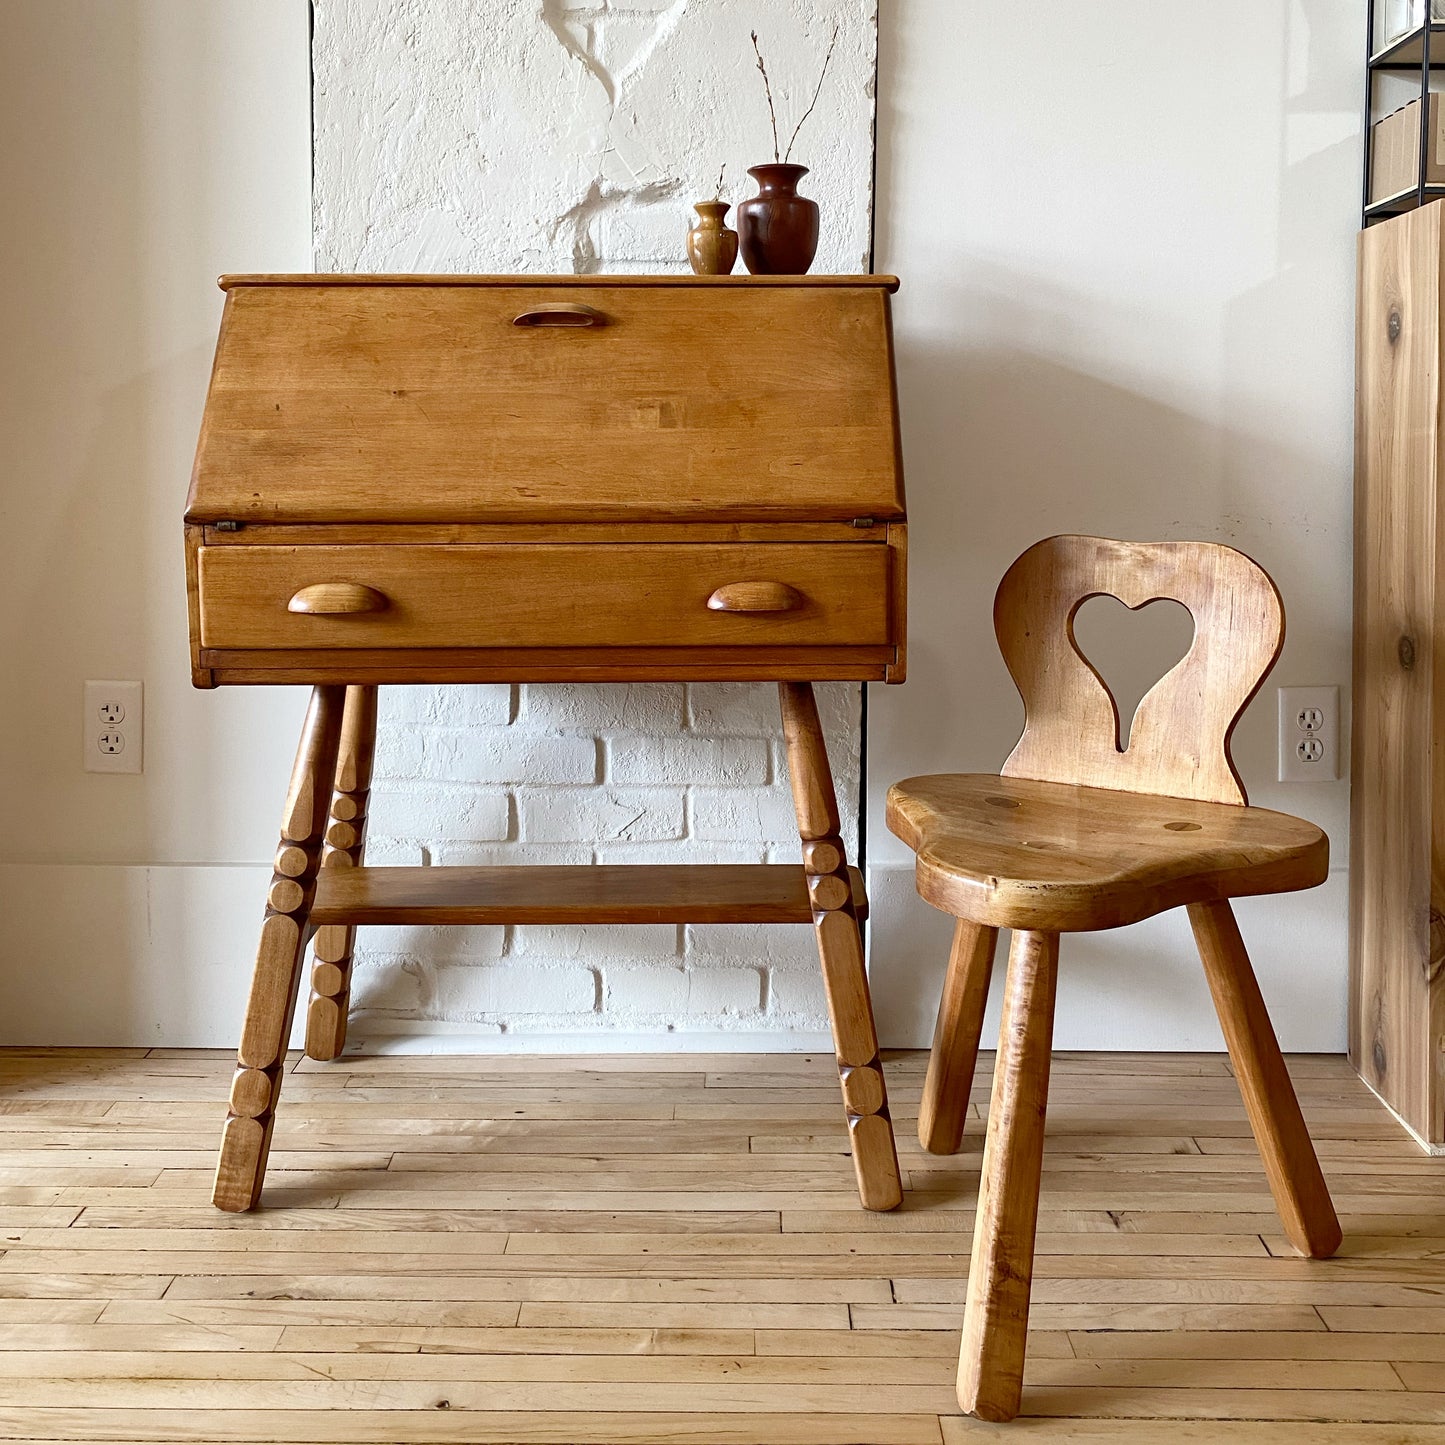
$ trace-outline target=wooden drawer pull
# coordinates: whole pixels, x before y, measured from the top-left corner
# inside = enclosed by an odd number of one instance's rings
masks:
[[[603,313],[583,304],[567,302],[540,303],[520,313],[514,318],[513,325],[525,327],[597,327],[607,323]]]
[[[288,601],[288,612],[324,616],[368,613],[385,611],[389,601],[383,593],[365,585],[345,582],[326,582],[309,585],[296,592]]]
[[[796,610],[803,605],[803,597],[796,589],[784,583],[773,581],[744,581],[725,585],[712,593],[707,602],[709,610],[736,613],[772,613]]]

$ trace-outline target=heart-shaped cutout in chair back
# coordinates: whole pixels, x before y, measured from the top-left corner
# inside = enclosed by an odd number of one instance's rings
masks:
[[[1185,605],[1171,598],[1157,599],[1133,610],[1113,595],[1101,594],[1086,598],[1074,615],[1072,627],[1075,644],[1113,697],[1118,715],[1117,747],[1127,750],[1138,705],[1145,694],[1186,656],[1194,640],[1194,620]]]

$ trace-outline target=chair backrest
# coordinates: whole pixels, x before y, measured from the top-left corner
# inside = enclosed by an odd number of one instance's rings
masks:
[[[1025,704],[1025,728],[1001,772],[1008,776],[1238,804],[1248,801],[1228,749],[1235,723],[1276,661],[1284,640],[1284,614],[1278,591],[1267,573],[1243,553],[1219,544],[1196,542],[1141,543],[1068,535],[1049,538],[1027,549],[1008,570],[995,596],[994,623],[1001,652]],[[1189,651],[1141,698],[1125,748],[1121,748],[1118,709],[1110,689],[1077,646],[1073,621],[1083,601],[1111,594],[1133,611],[1159,599],[1175,599],[1193,615],[1194,635]]]

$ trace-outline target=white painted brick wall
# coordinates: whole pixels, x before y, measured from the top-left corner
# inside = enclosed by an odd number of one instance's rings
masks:
[[[711,195],[719,164],[728,162],[727,199],[752,193],[743,168],[770,158],[771,138],[747,32],[757,28],[786,117],[810,91],[835,21],[841,31],[827,82],[794,156],[813,168],[802,189],[823,207],[819,272],[867,269],[877,0],[547,0],[476,5],[472,0],[316,0],[313,59],[316,79],[315,252],[322,271],[682,272],[691,201]],[[799,851],[771,684],[383,688],[369,850],[373,862],[420,864],[719,862],[795,861]],[[359,1036],[437,1025],[474,1032],[822,1031],[827,1017],[808,928],[690,927],[363,930],[354,991]],[[835,683],[819,689],[849,846],[856,854],[859,688]]]

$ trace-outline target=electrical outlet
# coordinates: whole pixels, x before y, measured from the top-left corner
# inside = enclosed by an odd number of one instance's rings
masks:
[[[1337,780],[1339,772],[1339,691],[1337,686],[1284,688],[1278,689],[1278,728],[1279,750],[1278,777],[1280,782],[1316,782]]]
[[[142,683],[138,681],[88,681],[84,685],[82,741],[84,769],[90,772],[140,774],[143,769],[143,704]]]

